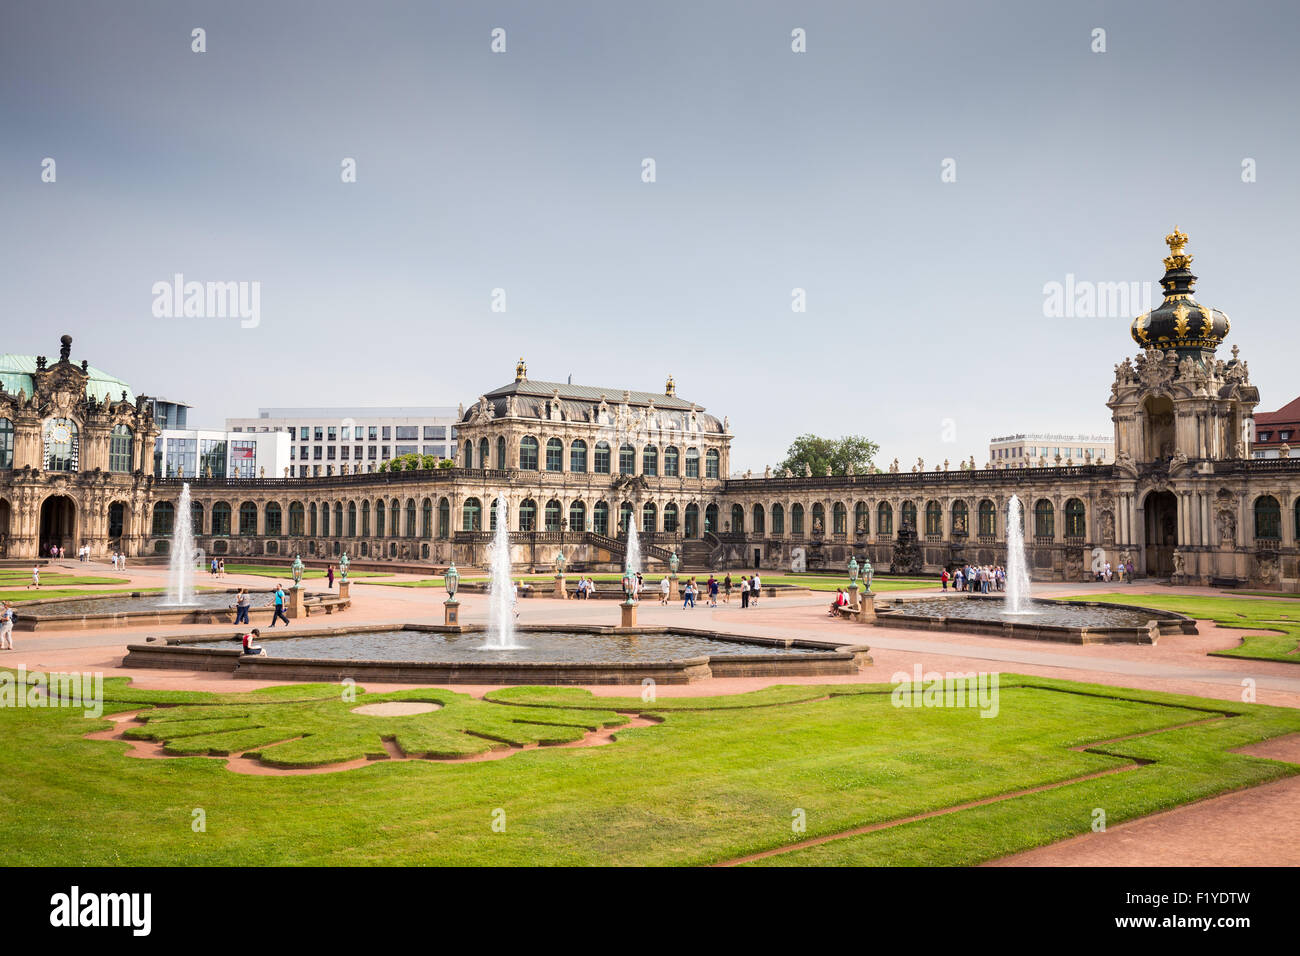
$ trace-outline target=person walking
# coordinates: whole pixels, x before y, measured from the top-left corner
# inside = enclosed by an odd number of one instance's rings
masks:
[[[334,572],[333,565],[331,564],[327,566],[327,571],[326,575],[328,583],[327,588],[332,589],[334,585]]]
[[[11,602],[4,601],[0,610],[0,650],[13,650],[12,635],[14,623],[14,614]]]
[[[660,603],[665,606],[667,605],[670,593],[670,584],[669,577],[665,575],[665,576],[661,578],[661,586],[660,584],[661,598]]]
[[[236,611],[235,624],[248,624],[249,620],[248,616],[250,608],[250,599],[246,588],[241,588],[237,595],[235,607]]]
[[[949,577],[948,569],[944,568],[941,573],[941,582],[942,590],[946,591],[948,589]]]
[[[40,569],[39,565],[34,565],[32,571],[32,581],[27,585],[28,589],[33,588],[40,589]]]
[[[710,601],[710,607],[716,608],[718,606],[719,582],[712,573],[707,583]]]
[[[225,575],[224,558],[220,558],[218,562],[218,580],[224,580]]]
[[[761,594],[761,580],[757,570],[750,580],[750,601],[751,605],[756,605]]]
[[[688,579],[685,588],[683,589],[684,597],[683,609],[689,607],[694,608],[694,586],[693,579]]]
[[[724,603],[729,603],[730,596],[732,591],[733,584],[732,579],[728,572],[723,581],[723,597]]]
[[[270,627],[273,628],[277,620],[283,620],[285,625],[288,626],[290,622],[284,609],[284,593],[281,585],[277,583],[273,597],[274,609],[273,618]]]
[[[750,587],[748,578],[743,575],[740,586],[741,608],[743,609],[748,608],[750,600]]]

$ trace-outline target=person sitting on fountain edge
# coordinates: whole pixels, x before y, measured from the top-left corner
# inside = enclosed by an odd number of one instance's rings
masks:
[[[256,643],[256,639],[260,637],[260,630],[255,628],[248,633],[245,633],[242,638],[242,654],[249,656],[266,656],[265,649]]]
[[[836,596],[832,601],[828,611],[828,616],[834,617],[839,615],[839,609],[848,605],[848,599],[842,587],[837,590]]]

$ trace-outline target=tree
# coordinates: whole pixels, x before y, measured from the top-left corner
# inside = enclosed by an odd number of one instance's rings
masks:
[[[378,469],[380,472],[391,471],[429,469],[450,467],[450,463],[440,460],[433,455],[407,454],[382,462]]]
[[[803,476],[806,464],[814,476],[824,476],[829,465],[832,474],[848,474],[850,464],[858,474],[874,472],[873,457],[879,450],[878,444],[862,436],[852,435],[836,439],[809,434],[798,436],[788,448],[785,460],[778,464],[775,470],[779,473],[788,468],[795,476]]]

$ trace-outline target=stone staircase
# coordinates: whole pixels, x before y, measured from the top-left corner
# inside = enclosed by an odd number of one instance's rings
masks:
[[[712,548],[702,540],[689,539],[682,541],[680,556],[682,570],[705,571],[711,570],[711,562]]]

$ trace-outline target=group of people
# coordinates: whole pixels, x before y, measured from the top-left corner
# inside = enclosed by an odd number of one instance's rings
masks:
[[[210,566],[209,570],[212,577],[218,579],[223,579],[225,574],[224,559],[216,557],[213,557],[210,562]]]
[[[585,600],[589,599],[595,592],[596,588],[594,580],[587,575],[586,577],[580,577],[576,586],[575,593],[577,599]]]
[[[1099,582],[1110,582],[1117,578],[1119,583],[1132,582],[1134,577],[1134,564],[1130,561],[1126,562],[1122,561],[1113,567],[1108,561],[1095,571],[1095,580]]]
[[[125,570],[126,566],[126,556],[124,552],[114,551],[111,556],[112,566],[113,570],[118,571]]]
[[[1005,591],[1006,573],[1002,566],[988,565],[981,566],[967,565],[958,568],[950,574],[946,567],[941,574],[941,582],[943,590],[947,590],[950,582],[954,591],[987,593]]]

